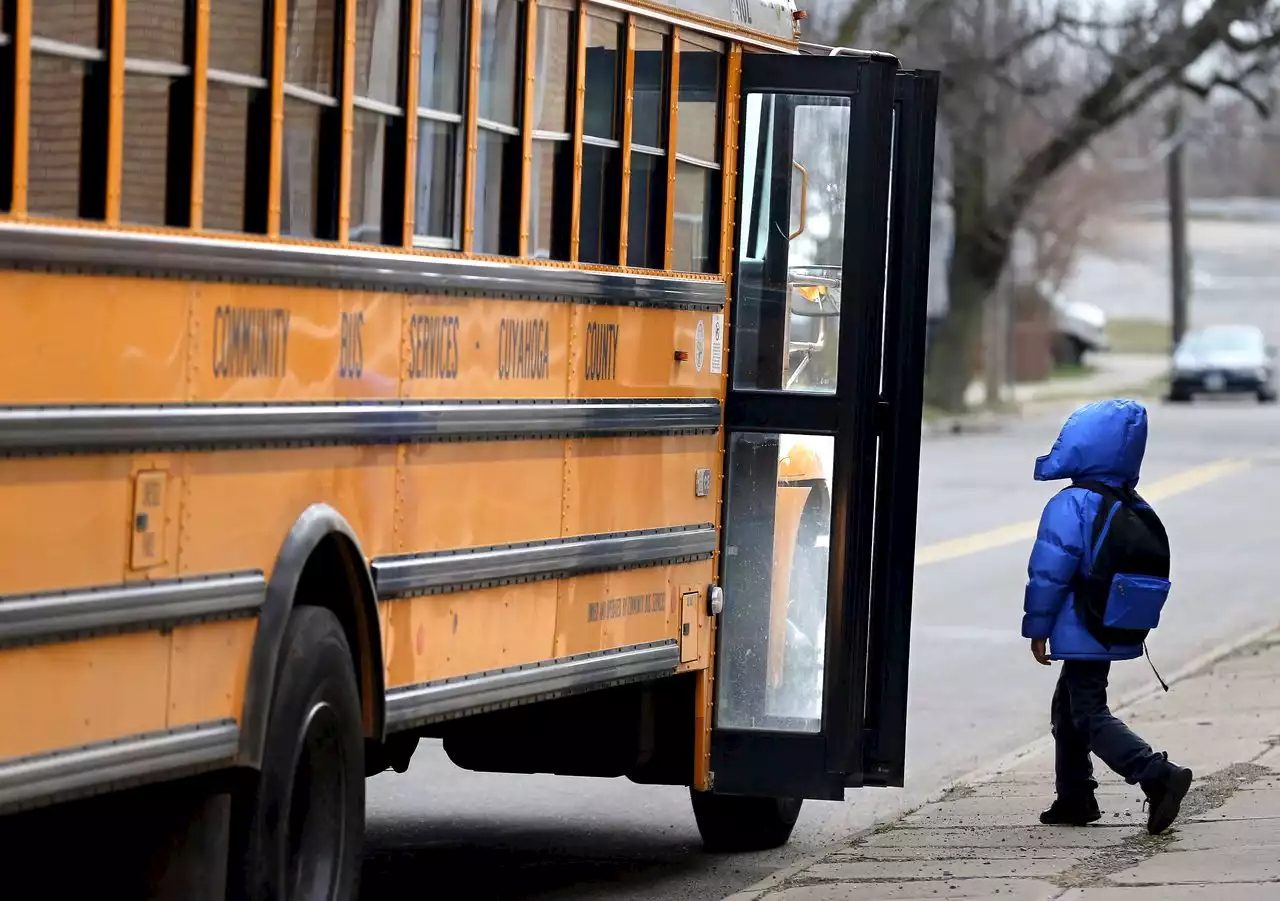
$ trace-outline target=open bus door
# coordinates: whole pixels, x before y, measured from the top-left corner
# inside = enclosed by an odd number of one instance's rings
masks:
[[[935,74],[903,71],[891,55],[843,53],[826,57],[744,54],[742,65],[735,257],[729,347],[722,569],[724,604],[718,628],[710,793],[694,793],[703,834],[721,832],[711,821],[750,813],[739,801],[785,799],[772,832],[742,824],[746,845],[785,842],[802,798],[843,799],[846,786],[903,784],[908,657],[919,460],[930,209],[938,80]]]

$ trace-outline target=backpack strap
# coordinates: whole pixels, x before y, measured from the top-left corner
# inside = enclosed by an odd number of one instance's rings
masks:
[[[1097,494],[1101,495],[1104,499],[1119,500],[1130,504],[1137,494],[1129,489],[1109,485],[1100,481],[1084,479],[1074,480],[1070,487],[1083,488]]]
[[[1133,505],[1132,492],[1092,480],[1073,480],[1072,487],[1083,488],[1101,496],[1102,504],[1092,526],[1090,545],[1090,562],[1095,561],[1102,543],[1111,523],[1121,506]]]

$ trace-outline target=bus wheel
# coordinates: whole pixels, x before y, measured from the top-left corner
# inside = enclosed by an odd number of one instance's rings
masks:
[[[231,898],[269,901],[355,901],[362,856],[365,804],[362,716],[351,651],[335,614],[323,608],[302,606],[292,611],[283,642],[268,725],[261,772],[240,800],[243,810],[237,821],[245,826],[241,859],[233,869]]]
[[[776,848],[786,843],[790,837],[803,803],[802,799],[722,795],[690,789],[693,811],[706,850],[731,852],[754,851]]]

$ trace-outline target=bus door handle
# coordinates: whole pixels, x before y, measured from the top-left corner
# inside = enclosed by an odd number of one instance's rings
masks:
[[[801,192],[800,205],[799,228],[788,236],[788,240],[793,240],[804,232],[806,228],[807,198],[807,171],[805,167],[796,161],[792,161],[792,166],[801,173]]]

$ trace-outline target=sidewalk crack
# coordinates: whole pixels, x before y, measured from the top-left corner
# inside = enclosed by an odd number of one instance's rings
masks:
[[[1070,868],[1044,880],[1067,889],[1108,885],[1110,876],[1131,868],[1169,849],[1176,842],[1177,827],[1158,836],[1152,836],[1142,833],[1126,837],[1119,845],[1098,849]],[[1183,803],[1179,822],[1188,822],[1224,805],[1235,793],[1248,785],[1275,774],[1270,769],[1251,763],[1239,763],[1219,770],[1195,784]]]

